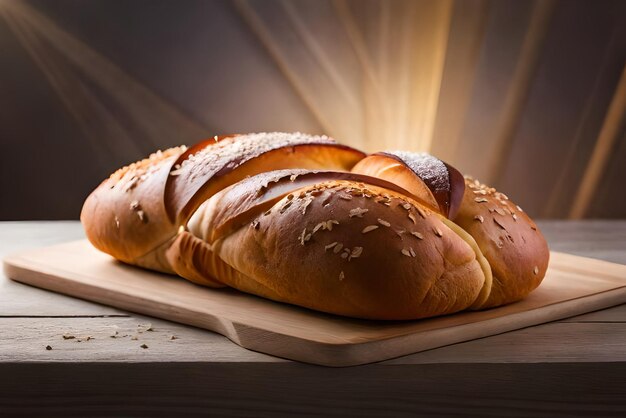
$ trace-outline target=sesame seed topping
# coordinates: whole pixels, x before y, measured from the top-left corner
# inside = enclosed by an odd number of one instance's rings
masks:
[[[424,237],[421,233],[414,231],[412,231],[411,234],[412,235],[421,240],[425,239],[424,238]]]
[[[363,209],[359,207],[356,208],[351,210],[350,209],[349,215],[351,218],[356,216],[357,217],[362,218],[363,214],[369,211],[367,210],[369,209]]]
[[[141,222],[146,223],[148,222],[147,216],[143,210],[138,210],[137,212],[137,216],[138,216]]]
[[[341,258],[344,259],[348,258],[349,254],[349,253],[344,252],[341,254]]]
[[[312,203],[313,198],[311,197],[309,197],[304,203],[302,207],[301,213],[304,215],[306,212],[307,207]]]
[[[313,228],[312,233],[315,234],[320,228],[324,228],[326,226],[326,222],[322,222],[320,223],[319,223]]]
[[[332,231],[333,225],[334,224],[338,225],[340,223],[336,220],[328,220],[327,222],[326,220],[326,225],[325,229]]]
[[[475,214],[474,219],[477,220],[482,223],[484,222],[484,217],[480,215],[476,215]]]
[[[340,199],[347,200],[352,200],[352,196],[350,195],[340,194],[339,197]]]
[[[517,211],[523,212],[522,208],[518,205],[516,205],[516,208],[519,210]]]
[[[440,237],[444,236],[443,235],[440,229],[436,227],[434,227],[433,230],[436,236]]]
[[[138,209],[140,206],[138,201],[136,200],[135,200],[130,203],[130,209],[133,210]]]
[[[517,221],[518,218],[516,214],[512,214],[512,219],[513,217],[514,221]]]
[[[363,247],[354,247],[352,250],[351,254],[350,252],[350,258],[357,258],[361,255],[363,251]]]
[[[402,254],[408,257],[411,257],[411,253],[410,252],[408,249],[403,248],[401,251]]]
[[[312,236],[311,233],[309,233],[304,237],[304,241],[307,242],[311,239]]]
[[[503,216],[507,215],[506,214],[503,209],[499,208],[497,208],[496,207],[495,212]]]
[[[416,208],[418,212],[422,218],[426,219],[427,214],[426,213],[420,206],[416,206]]]
[[[252,229],[258,230],[260,226],[260,224],[259,220],[254,220],[251,224],[251,226],[254,228]]]
[[[300,236],[299,237],[299,242],[304,246],[305,244],[306,228],[304,228]]]
[[[343,245],[342,243],[338,243],[334,246],[333,253],[335,253],[336,254],[340,252],[343,247]]]
[[[379,224],[380,224],[386,227],[390,227],[391,225],[390,223],[382,219],[378,218],[377,220]]]
[[[119,219],[117,215],[115,215],[115,220],[116,228],[119,229],[120,225]]]
[[[370,226],[366,226],[362,231],[364,234],[379,228],[379,226],[377,225],[368,225]]]
[[[538,275],[539,271],[539,270],[538,266],[535,266],[533,270],[534,275]]]
[[[494,223],[496,223],[501,229],[506,230],[505,226],[500,222],[499,222],[497,218],[493,218]]]
[[[337,242],[333,242],[329,244],[324,247],[326,251],[330,249],[331,249],[337,245]]]
[[[416,254],[412,247],[409,247],[409,251],[412,257],[415,257],[416,255]]]
[[[478,197],[474,199],[476,203],[488,202],[488,199],[482,197]]]
[[[287,209],[291,206],[292,202],[291,200],[288,200],[281,208],[279,212],[281,214],[283,214],[286,210]]]
[[[344,280],[345,276],[343,271],[341,271],[339,275],[339,280],[342,280],[340,281]]]
[[[408,213],[408,218],[414,223],[412,224],[416,224],[416,219],[415,215],[411,212]]]
[[[411,206],[411,204],[407,202],[408,203],[403,203],[402,206],[405,210],[410,210]]]

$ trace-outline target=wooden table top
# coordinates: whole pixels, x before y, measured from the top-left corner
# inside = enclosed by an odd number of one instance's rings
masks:
[[[344,414],[358,410],[360,415],[402,415],[417,412],[453,414],[466,413],[517,416],[583,413],[626,416],[626,305],[538,326],[419,353],[371,365],[337,369],[301,364],[243,349],[218,334],[107,307],[19,284],[0,275],[0,415],[15,413],[91,414],[114,415],[130,411],[132,415],[197,414],[209,408],[218,415],[279,415],[299,412]],[[544,221],[538,223],[554,250],[626,264],[626,221]],[[0,254],[83,238],[78,221],[46,222],[0,222]]]

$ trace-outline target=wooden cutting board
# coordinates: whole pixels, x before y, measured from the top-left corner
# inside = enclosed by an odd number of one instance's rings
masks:
[[[198,286],[177,277],[147,271],[122,264],[97,251],[85,240],[23,252],[4,259],[5,274],[14,280],[61,293],[139,313],[196,326],[220,333],[242,347],[290,359],[327,366],[346,366],[370,363],[543,323],[617,305],[626,302],[626,266],[593,259],[552,252],[549,270],[541,286],[523,301],[502,307],[478,312],[465,312],[438,318],[414,321],[373,321],[349,319],[275,302],[229,289],[214,290]]]

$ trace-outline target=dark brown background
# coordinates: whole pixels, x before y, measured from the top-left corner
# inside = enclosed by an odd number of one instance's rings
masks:
[[[77,219],[83,199],[109,172],[158,148],[196,141],[206,136],[224,133],[277,130],[332,134],[345,142],[371,150],[398,147],[429,151],[505,191],[536,217],[626,217],[626,130],[625,117],[626,1],[612,1],[390,1],[343,2],[339,1],[194,1],[108,0],[0,1],[0,219]],[[417,57],[409,83],[418,82],[431,58],[419,62],[419,54],[426,49],[435,56],[439,44],[444,47],[436,92],[436,114],[425,120],[433,126],[431,139],[370,135],[368,112],[351,112],[368,101],[365,93],[370,69],[363,65],[363,50],[376,70],[380,55],[370,54],[385,26],[404,28],[405,50]],[[404,66],[391,60],[386,71],[391,81]],[[421,34],[419,19],[426,17],[434,25]],[[394,37],[382,48],[396,53]],[[340,122],[323,123],[339,113]],[[421,113],[409,112],[407,118],[421,118]],[[385,90],[392,102],[397,93]],[[353,116],[364,128],[357,131]]]

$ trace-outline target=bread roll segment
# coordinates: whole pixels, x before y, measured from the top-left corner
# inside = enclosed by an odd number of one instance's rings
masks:
[[[180,228],[185,226],[189,218],[202,203],[216,193],[248,176],[270,170],[298,167],[302,168],[348,170],[365,155],[361,151],[339,144],[332,138],[294,133],[290,134],[273,132],[267,133],[218,137],[200,143],[188,149],[184,146],[156,152],[149,157],[119,170],[102,183],[86,200],[81,213],[81,217],[87,237],[95,247],[127,263],[163,272],[175,273],[166,254]]]
[[[380,153],[369,156],[364,160],[376,160],[379,165],[395,166],[398,162],[404,164],[404,170],[412,172],[414,176],[407,175],[396,176],[392,179],[401,187],[413,193],[422,189],[422,182],[432,190],[434,196],[442,195],[449,201],[451,210],[447,213],[440,211],[473,237],[479,249],[490,266],[493,280],[490,292],[477,300],[472,308],[478,309],[498,306],[523,299],[541,283],[547,269],[549,258],[549,250],[545,240],[532,220],[506,196],[470,177],[461,178],[457,170],[447,164],[432,162],[437,158],[430,156],[425,159],[424,154],[408,152],[395,152],[391,153]],[[387,171],[378,169],[381,177],[391,180]],[[352,169],[357,171],[364,165],[362,160]],[[389,155],[393,155],[395,160],[383,159]],[[434,183],[431,178],[439,178]],[[440,205],[444,210],[445,205]]]
[[[523,299],[540,284],[547,270],[549,259],[549,249],[545,239],[535,224],[520,207],[510,201],[506,195],[491,188],[468,176],[466,180],[466,187],[461,208],[454,222],[460,226],[473,236],[491,266],[494,280],[489,299],[480,307],[485,308],[498,306]]]
[[[173,273],[172,269],[160,262],[144,262],[143,257],[168,240],[175,234],[177,227],[168,217],[163,200],[164,187],[172,166],[178,157],[185,151],[186,147],[177,147],[154,153],[147,158],[118,170],[100,184],[85,201],[81,213],[81,222],[88,238],[95,247],[124,262],[150,268],[159,271]]]
[[[393,320],[415,319],[498,306],[524,298],[541,283],[548,265],[549,248],[533,221],[504,195],[470,178],[462,179],[457,170],[436,158],[407,152],[383,153],[366,156],[360,151],[337,144],[331,138],[294,134],[271,133],[216,137],[188,149],[179,147],[156,153],[111,175],[86,200],[80,217],[87,235],[95,247],[126,263],[181,276],[197,284],[217,288],[226,286],[264,297],[325,312],[359,318]]]
[[[440,216],[399,193],[368,184],[362,185],[343,180],[333,180],[293,191],[291,198],[285,197],[244,227],[212,244],[213,252],[240,275],[224,276],[227,285],[250,291],[265,297],[330,313],[369,319],[413,319],[456,312],[470,307],[479,296],[485,282],[485,276],[472,248],[443,222]],[[196,215],[204,221],[190,224],[190,232],[199,237],[210,235],[211,214]],[[209,209],[211,204],[200,209]]]

